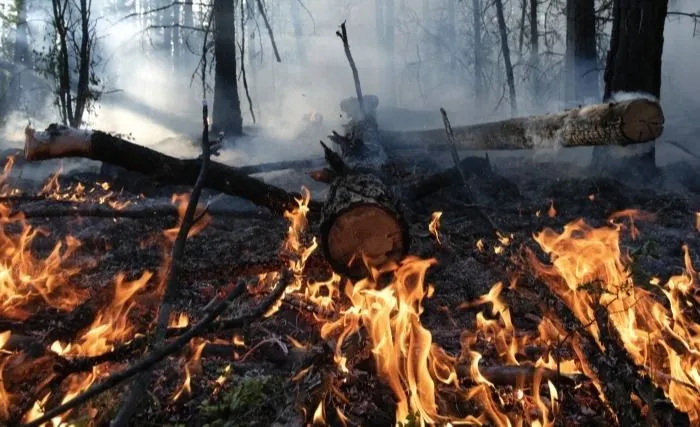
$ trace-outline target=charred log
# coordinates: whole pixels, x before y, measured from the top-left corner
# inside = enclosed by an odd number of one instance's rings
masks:
[[[193,185],[199,172],[201,159],[177,159],[101,131],[81,130],[52,124],[43,132],[29,128],[25,129],[25,159],[33,161],[64,157],[82,157],[113,164],[148,176],[160,182],[179,185]],[[259,206],[265,207],[276,213],[280,214],[297,206],[295,199],[296,195],[248,176],[234,168],[217,162],[212,162],[206,178],[205,186],[225,193],[246,199]]]

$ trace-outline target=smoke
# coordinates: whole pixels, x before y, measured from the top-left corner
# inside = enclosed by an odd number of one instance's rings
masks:
[[[357,64],[364,94],[378,94],[380,123],[394,129],[441,127],[438,108],[445,107],[454,126],[509,117],[509,103],[497,31],[492,9],[484,19],[482,39],[485,97],[476,98],[475,85],[471,2],[454,2],[452,12],[442,2],[395,1],[395,19],[385,21],[394,28],[394,53],[389,52],[378,35],[376,10],[373,2],[330,2],[326,0],[305,0],[306,9],[292,13],[290,2],[265,2],[283,62],[275,63],[268,35],[259,16],[256,23],[248,21],[245,31],[246,57],[237,59],[244,62],[256,122],[254,127],[241,78],[239,91],[247,136],[227,144],[218,160],[237,165],[321,156],[319,140],[346,121],[338,107],[341,100],[355,94],[351,71],[335,30],[346,19],[352,53]],[[185,52],[174,60],[166,51],[153,48],[163,36],[156,30],[146,30],[152,15],[123,19],[126,14],[106,7],[107,2],[93,2],[93,16],[103,16],[98,24],[100,63],[96,71],[106,86],[98,109],[87,117],[89,127],[130,135],[136,142],[178,157],[196,157],[201,133],[201,108],[202,90],[198,75],[191,79],[199,61],[201,33],[182,31],[182,35],[196,53]],[[664,137],[683,143],[691,142],[696,128],[694,117],[700,112],[700,87],[695,84],[695,71],[700,67],[700,43],[693,36],[693,24],[688,18],[670,18],[666,24],[661,101],[668,120]],[[556,63],[564,52],[563,39],[548,42],[552,55],[542,55],[541,91],[533,96],[533,83],[527,65],[527,42],[521,52],[516,30],[509,41],[515,67],[518,115],[538,114],[563,109],[564,77]],[[8,117],[2,132],[5,146],[21,146],[23,131],[29,118],[38,129],[57,119],[49,92],[35,98],[34,109],[23,108]],[[41,42],[45,35],[47,10],[38,7],[30,18],[32,40]],[[566,150],[557,150],[556,159],[586,163],[590,157],[590,150]],[[656,155],[662,163],[683,158],[683,153],[662,141]],[[506,2],[506,18],[511,28],[517,28],[520,2]],[[323,116],[322,126],[310,130],[302,116],[315,111]],[[564,33],[564,16],[548,17],[548,30]],[[536,155],[545,159],[553,153],[489,153],[493,157]],[[693,0],[671,2],[673,10],[692,10]],[[46,86],[51,83],[39,76],[34,76]],[[207,93],[207,99],[213,103],[213,93]],[[240,42],[240,20],[236,24]],[[195,9],[195,26],[200,17]],[[208,83],[213,86],[213,74]]]

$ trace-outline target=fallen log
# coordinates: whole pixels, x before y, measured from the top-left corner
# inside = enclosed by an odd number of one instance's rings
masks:
[[[113,135],[97,130],[86,130],[71,128],[51,123],[45,131],[37,131],[29,127],[25,128],[25,142],[24,153],[26,160],[35,161],[65,157],[81,157],[113,164],[129,170],[141,173],[161,182],[178,185],[194,185],[202,159],[180,159],[165,155],[149,148],[135,144]],[[246,199],[259,206],[265,207],[276,213],[281,214],[298,206],[296,200],[299,196],[263,182],[224,164],[212,162],[205,183],[206,187]]]
[[[453,127],[456,145],[459,149],[482,150],[551,149],[561,147],[575,147],[612,145],[621,146],[648,142],[656,139],[662,134],[665,118],[659,102],[647,99],[635,99],[626,101],[590,105],[551,114],[510,119],[502,121],[463,126]],[[449,149],[443,129],[432,129],[421,131],[383,131],[382,136],[387,142],[387,147],[393,149],[423,148]]]

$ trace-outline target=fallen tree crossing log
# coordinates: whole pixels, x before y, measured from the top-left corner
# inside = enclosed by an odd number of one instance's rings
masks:
[[[647,142],[657,139],[662,133],[665,119],[662,108],[657,101],[643,98],[624,101],[590,105],[546,115],[516,118],[501,121],[464,126],[452,127],[458,149],[482,150],[554,149],[560,147],[604,146],[609,145],[622,146]],[[383,131],[382,135],[391,149],[448,149],[448,144],[443,129],[432,129],[423,131]]]

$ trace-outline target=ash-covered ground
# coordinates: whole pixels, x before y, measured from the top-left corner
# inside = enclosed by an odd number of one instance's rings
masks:
[[[460,182],[411,204],[412,254],[422,258],[436,258],[437,264],[430,269],[426,280],[434,286],[434,296],[423,301],[422,324],[431,332],[434,341],[450,354],[459,355],[461,332],[476,329],[476,314],[484,310],[484,306],[460,307],[486,293],[498,282],[506,282],[525,269],[520,263],[523,245],[536,249],[532,234],[548,226],[560,231],[565,224],[580,218],[597,227],[605,224],[612,213],[631,208],[655,214],[654,221],[634,221],[641,235],[634,241],[627,232],[621,246],[632,254],[632,271],[638,283],[646,283],[654,276],[664,281],[684,271],[682,245],[688,245],[694,265],[700,265],[700,230],[696,230],[696,212],[700,212],[700,175],[695,164],[673,164],[643,178],[631,172],[597,178],[584,169],[566,164],[503,160],[490,173],[472,176],[469,181],[474,201],[467,201]],[[308,362],[332,372],[332,357],[323,354],[297,356],[292,340],[323,349],[319,324],[311,310],[284,304],[276,314],[237,330],[207,336],[231,342],[235,334],[244,340],[235,356],[204,354],[192,373],[191,392],[171,401],[184,379],[184,366],[192,348],[160,365],[147,402],[133,425],[156,425],[219,426],[293,424],[304,403],[309,418],[319,405],[310,380],[295,382],[291,380]],[[188,240],[179,279],[180,291],[175,312],[187,313],[191,321],[197,320],[215,295],[240,279],[279,269],[284,262],[279,255],[289,222],[229,196],[207,193],[205,199],[211,202],[212,221],[206,229]],[[83,268],[75,281],[90,292],[87,299],[107,300],[116,274],[123,272],[132,279],[149,270],[161,275],[165,256],[161,231],[176,225],[176,214],[138,217],[48,216],[60,205],[79,205],[49,200],[11,200],[13,211],[27,211],[30,223],[49,232],[33,243],[38,254],[50,250],[56,240],[72,234],[82,243],[72,261]],[[345,381],[338,381],[336,393],[325,394],[325,416],[329,424],[339,425],[338,407],[351,425],[393,425],[395,411],[394,396],[371,363],[356,363]],[[610,425],[611,419],[590,381],[576,387],[564,385],[560,392],[560,409],[555,418],[556,425]],[[158,187],[145,181],[126,185],[115,180],[112,190],[122,190],[118,200],[133,200],[125,211],[140,209],[149,205],[167,206],[173,193],[187,192],[186,188]],[[532,294],[514,289],[503,290],[516,330],[526,333],[536,331],[539,311]],[[105,426],[117,409],[123,388],[117,387],[94,402],[97,411],[80,410],[80,415]],[[49,346],[63,326],[49,315],[32,317],[24,332]],[[159,302],[144,297],[130,315],[139,333],[148,333]],[[310,184],[301,172],[285,172],[265,177],[293,191]],[[500,243],[488,225],[470,206],[475,203],[511,241],[499,255],[493,251]],[[318,250],[308,262],[308,274],[325,279],[331,274]],[[60,180],[64,187],[83,180],[86,184],[109,179],[94,173],[71,173]],[[433,211],[441,211],[440,245],[427,229]],[[492,345],[481,343],[482,365],[498,364]],[[439,402],[459,414],[476,410],[467,402]],[[229,316],[245,311],[255,300],[244,297]],[[507,408],[514,389],[503,387],[502,397]],[[323,186],[312,186],[312,199],[322,192]],[[117,370],[126,365],[115,362],[109,369]],[[215,381],[223,375],[225,379],[220,385]]]

